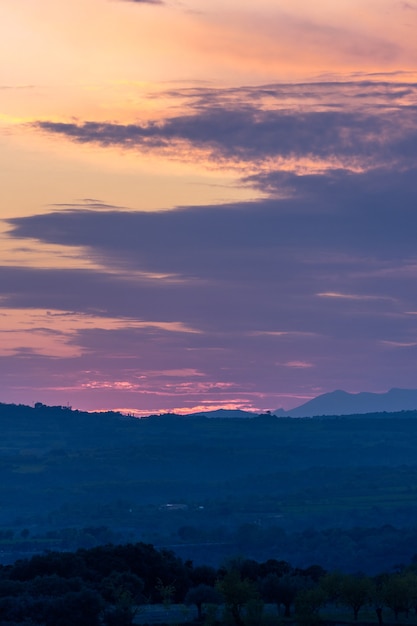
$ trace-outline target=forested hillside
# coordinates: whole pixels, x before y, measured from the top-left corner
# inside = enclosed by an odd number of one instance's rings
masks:
[[[0,404],[1,435],[0,542],[4,562],[22,552],[89,547],[110,541],[129,540],[151,542],[158,546],[173,546],[183,557],[215,564],[236,553],[257,558],[284,558],[301,567],[314,561],[330,568],[373,571],[410,560],[417,551],[417,412],[303,419],[277,418],[266,414],[250,419],[213,419],[168,415],[137,419],[113,413],[91,414],[38,404],[35,408]]]

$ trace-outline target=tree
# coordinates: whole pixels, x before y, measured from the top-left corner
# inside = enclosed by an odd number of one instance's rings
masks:
[[[107,626],[129,626],[132,624],[137,611],[137,604],[142,603],[143,599],[142,593],[144,586],[143,581],[136,575],[129,572],[114,572],[103,580],[100,586],[102,596],[113,605],[104,615],[104,621]]]
[[[315,583],[319,582],[326,574],[324,568],[319,565],[313,565],[303,569],[298,569],[296,570],[300,575],[309,579]]]
[[[258,594],[253,583],[246,579],[242,579],[239,571],[234,569],[227,572],[223,578],[217,582],[216,587],[218,591],[222,594],[226,608],[230,613],[236,626],[244,626],[242,615],[243,608],[252,600],[257,599]]]
[[[161,579],[158,579],[157,586],[156,584],[156,589],[158,592],[165,608],[167,608],[171,605],[175,592],[175,586],[172,584],[164,584]]]
[[[336,603],[340,600],[341,594],[341,590],[343,582],[344,575],[337,571],[326,574],[320,581],[320,585],[321,589],[325,592],[327,599],[331,602]]]
[[[99,617],[102,609],[102,602],[100,596],[96,593],[87,589],[77,592],[70,592],[56,599],[50,600],[49,605],[44,602],[44,617],[41,623],[45,624],[45,626],[74,626],[75,623],[78,626],[100,626],[100,621]]]
[[[185,599],[185,604],[190,605],[194,605],[197,607],[198,615],[198,619],[202,621],[203,615],[203,604],[220,604],[222,600],[222,597],[218,590],[210,586],[203,584],[197,586],[190,589],[187,593]]]
[[[301,590],[298,594],[295,601],[295,610],[298,623],[304,626],[314,626],[320,623],[319,609],[326,604],[326,594],[322,588],[317,585],[311,588]]]
[[[287,574],[291,572],[291,568],[290,564],[286,561],[279,561],[275,559],[269,559],[265,562],[260,564],[260,574],[263,579],[269,574],[273,573],[278,575],[276,576],[281,576]]]
[[[143,603],[144,599],[143,596],[144,584],[143,580],[136,575],[129,571],[121,572],[114,571],[102,580],[99,586],[100,591],[105,600],[117,604],[127,593],[131,597],[135,604]]]
[[[395,574],[388,576],[382,584],[382,598],[385,605],[393,611],[396,619],[398,619],[399,613],[404,612],[408,614],[411,608],[415,606],[417,594],[417,576],[412,572],[402,572],[404,573]]]
[[[267,576],[263,581],[261,587],[262,595],[266,601],[277,603],[278,611],[281,604],[284,606],[284,617],[291,617],[291,608],[299,592],[304,588],[306,588],[306,579],[298,575],[283,574],[280,578],[277,574],[273,573]]]
[[[190,574],[190,578],[194,587],[202,584],[213,587],[215,584],[217,578],[217,574],[216,570],[212,567],[205,565],[200,565],[191,569]]]
[[[352,608],[354,616],[354,620],[357,621],[359,612],[362,607],[370,602],[372,597],[372,584],[370,579],[366,576],[344,575],[341,580],[340,595],[340,602],[346,606]]]

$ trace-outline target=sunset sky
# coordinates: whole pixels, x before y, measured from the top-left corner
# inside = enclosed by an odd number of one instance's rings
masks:
[[[138,413],[226,408],[261,410],[294,407],[319,394],[336,389],[383,392],[393,387],[417,388],[417,0],[257,0],[4,0],[0,4],[0,173],[1,179],[0,266],[0,402],[60,404],[88,410],[116,409]]]

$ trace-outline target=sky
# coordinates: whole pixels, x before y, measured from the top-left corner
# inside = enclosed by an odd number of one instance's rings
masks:
[[[231,408],[261,411],[295,407],[317,395],[334,390],[383,392],[393,387],[417,388],[417,0],[383,0],[226,0],[1,0],[0,11],[0,402],[68,405],[81,410],[119,410],[140,415]]]

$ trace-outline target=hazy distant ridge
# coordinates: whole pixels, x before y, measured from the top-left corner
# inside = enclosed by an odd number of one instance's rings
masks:
[[[342,390],[338,390],[320,395],[313,399],[291,410],[277,409],[271,414],[281,417],[302,417],[350,415],[357,415],[371,413],[409,411],[417,410],[417,389],[406,389],[394,388],[384,393],[361,392],[357,393],[350,393]],[[258,413],[235,409],[237,410],[218,409],[220,410],[205,411],[183,415],[183,417],[194,417],[203,416],[211,418],[254,418]]]
[[[280,408],[272,413],[278,416],[301,417],[306,417],[322,415],[349,415],[382,412],[394,412],[406,410],[413,410],[417,409],[417,390],[413,389],[404,389],[394,388],[385,393],[379,393],[363,392],[355,394],[339,390],[321,395],[287,412]]]

